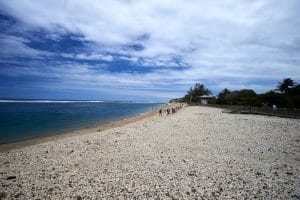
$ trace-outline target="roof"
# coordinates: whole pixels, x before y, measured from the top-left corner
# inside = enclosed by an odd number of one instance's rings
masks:
[[[203,99],[208,99],[215,98],[213,96],[203,95],[198,98]]]

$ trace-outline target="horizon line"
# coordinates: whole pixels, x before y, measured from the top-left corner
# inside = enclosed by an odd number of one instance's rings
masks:
[[[110,103],[108,102],[115,103],[162,103],[164,102],[146,101],[129,101],[111,100],[75,100],[63,99],[65,100],[59,99],[0,99],[0,103]]]

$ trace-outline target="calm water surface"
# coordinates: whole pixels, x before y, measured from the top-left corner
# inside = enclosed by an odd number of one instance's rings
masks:
[[[51,102],[39,101],[31,102],[0,102],[0,143],[4,143],[29,139],[43,136],[57,134],[88,127],[98,124],[102,124],[148,111],[155,107],[159,107],[163,104],[151,103],[127,103],[117,102],[119,103],[111,102],[77,102],[71,101]]]

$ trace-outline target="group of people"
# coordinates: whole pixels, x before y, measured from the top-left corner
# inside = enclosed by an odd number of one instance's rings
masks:
[[[178,110],[183,106],[181,105],[179,106],[175,106],[174,108],[174,106],[170,108],[171,107],[166,107],[165,109],[161,108],[159,111],[159,116],[162,116],[164,111],[167,115],[174,114],[175,114],[177,110]]]

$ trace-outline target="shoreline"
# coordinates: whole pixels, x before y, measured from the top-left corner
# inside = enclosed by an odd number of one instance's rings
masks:
[[[198,198],[211,199],[294,199],[300,197],[299,182],[300,167],[299,152],[299,139],[300,120],[265,116],[247,115],[222,113],[222,109],[206,107],[188,106],[169,116],[165,112],[161,118],[155,111],[138,116],[140,120],[133,118],[123,120],[124,126],[119,123],[112,123],[115,127],[104,131],[55,140],[0,154],[0,164],[1,168],[0,179],[1,188],[0,192],[2,199],[151,199],[194,199]]]
[[[142,120],[146,118],[149,118],[158,114],[158,110],[165,107],[164,104],[163,106],[156,108],[153,109],[149,111],[134,114],[131,116],[126,117],[101,124],[96,124],[92,126],[75,130],[59,133],[52,135],[47,135],[34,138],[27,139],[19,141],[14,141],[0,144],[0,153],[22,148],[39,144],[44,143],[55,140],[59,140],[64,138],[73,137],[81,135],[92,134],[90,133],[101,132],[110,129],[124,126],[128,124]]]

